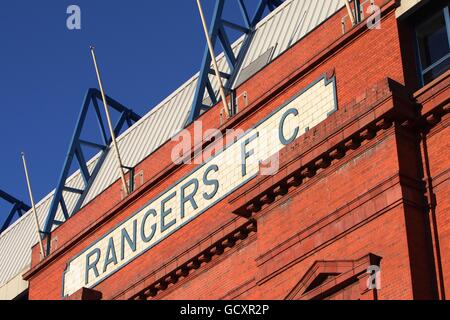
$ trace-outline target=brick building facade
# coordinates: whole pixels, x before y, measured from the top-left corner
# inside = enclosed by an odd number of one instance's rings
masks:
[[[120,181],[113,184],[51,234],[52,253],[41,262],[38,246],[33,248],[32,267],[24,276],[29,282],[29,299],[370,299],[444,299],[450,295],[450,258],[449,183],[450,155],[449,124],[450,72],[447,64],[430,76],[420,62],[417,45],[417,27],[438,13],[448,18],[448,8],[443,1],[429,1],[417,11],[399,16],[400,1],[376,1],[381,8],[381,29],[369,29],[365,20],[353,27],[341,25],[347,9],[342,8],[280,56],[236,89],[236,97],[247,93],[249,105],[221,124],[221,106],[217,105],[200,116],[204,130],[217,127],[223,133],[230,128],[250,129],[266,120],[276,110],[304,91],[319,79],[334,80],[336,110],[315,126],[305,129],[279,151],[279,169],[275,175],[257,175],[235,189],[148,250],[124,264],[94,284],[64,293],[66,274],[73,259],[129,219],[152,199],[169,189],[198,166],[194,164],[175,164],[170,160],[175,141],[166,142],[137,166],[136,170],[145,172],[145,183],[123,200]],[[215,144],[217,140],[198,143],[191,151],[198,157],[206,147]],[[376,275],[377,287],[368,286]],[[194,124],[185,128],[193,134]]]

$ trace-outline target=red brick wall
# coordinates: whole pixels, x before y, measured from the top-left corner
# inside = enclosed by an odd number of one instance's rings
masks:
[[[440,250],[436,256],[436,262],[438,269],[441,273],[441,280],[444,287],[445,296],[450,298],[450,220],[449,216],[450,208],[450,201],[449,196],[450,192],[449,175],[450,146],[449,137],[450,133],[448,128],[449,122],[448,114],[439,126],[433,129],[427,139],[427,144],[428,148],[427,153],[429,157],[429,166],[432,189],[435,196],[435,201],[436,207],[431,210],[434,222],[437,241]]]
[[[417,128],[403,123],[404,117],[414,117],[416,108],[409,97],[395,94],[387,77],[401,85],[405,84],[403,60],[393,1],[389,1],[383,10],[382,30],[368,30],[362,25],[342,36],[341,27],[342,10],[241,86],[237,93],[249,92],[249,106],[221,127],[249,128],[324,73],[334,73],[337,79],[338,111],[321,124],[282,151],[288,163],[291,156],[299,160],[279,174],[287,177],[289,169],[296,170],[325,151],[366,129],[385,116],[394,117],[394,124],[378,131],[374,138],[363,140],[360,147],[347,151],[342,159],[336,160],[300,185],[254,213],[258,230],[202,265],[157,294],[156,299],[285,298],[316,260],[356,260],[370,253],[381,257],[382,288],[378,293],[379,299],[433,298],[437,296],[435,283],[442,283],[442,291],[448,290],[450,284],[449,261],[448,173],[448,118],[444,118],[430,132],[427,153],[437,201],[434,221],[429,222],[423,185],[423,153]],[[58,238],[58,249],[42,263],[38,264],[37,249],[33,249],[33,268],[26,276],[30,281],[30,299],[60,299],[63,273],[67,262],[74,256],[192,169],[193,165],[176,167],[170,163],[170,153],[174,143],[168,142],[137,166],[136,171],[145,170],[145,185],[121,202],[119,181],[105,191],[51,235]],[[170,272],[219,239],[245,223],[248,219],[234,214],[244,199],[234,199],[240,194],[256,194],[244,186],[143,255],[95,287],[106,300],[132,298]],[[216,106],[202,116],[204,130],[220,126],[220,107]],[[261,181],[262,186],[271,186],[271,181]],[[430,230],[436,224],[436,237]],[[441,247],[436,254],[436,241]],[[435,262],[440,258],[441,266]]]
[[[422,117],[427,120],[428,126],[422,135],[421,145],[420,145],[424,179],[426,186],[425,196],[427,199],[427,210],[430,227],[431,236],[433,241],[433,254],[439,291],[442,296],[448,298],[450,295],[450,221],[449,217],[450,207],[450,201],[448,196],[450,191],[449,179],[450,175],[449,168],[450,155],[449,124],[450,119],[448,114],[450,95],[449,85],[450,81],[450,72],[447,72],[436,81],[417,92],[415,96],[422,106]]]

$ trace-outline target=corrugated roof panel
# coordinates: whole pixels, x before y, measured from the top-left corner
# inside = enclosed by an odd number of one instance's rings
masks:
[[[258,25],[257,30],[241,68],[240,72],[266,52],[270,47],[274,46],[275,50],[269,63],[275,59],[316,27],[327,19],[338,10],[343,7],[342,1],[338,0],[308,1],[296,0],[287,1],[272,14],[263,19]]]
[[[271,62],[301,38],[343,6],[342,1],[338,0],[309,1],[304,0],[288,0],[260,22],[243,63],[241,70],[247,67],[265,53],[269,48],[274,47],[273,54],[267,63]],[[140,120],[118,137],[118,143],[126,166],[134,166],[147,157],[170,138],[175,133],[183,128],[187,119],[196,89],[198,73],[159,104]],[[31,248],[38,240],[36,233],[32,212],[30,210],[6,230],[0,237],[0,287],[25,269],[31,263]],[[119,178],[113,153],[109,152],[83,204],[84,206],[91,201]],[[53,196],[53,191],[36,205],[41,227],[44,223]],[[79,188],[83,188],[83,183],[79,170],[67,180],[67,184]],[[69,210],[73,209],[80,195],[67,193],[65,198]],[[229,72],[223,53],[217,57],[220,71]],[[91,171],[99,159],[99,153],[88,162],[88,167]],[[239,50],[245,37],[241,37],[232,46],[235,53]],[[214,91],[218,89],[218,84],[214,76],[210,76]],[[57,219],[62,219],[62,211],[58,210]],[[261,68],[254,68],[256,73]]]
[[[268,61],[270,61],[272,55],[274,50],[274,47],[270,47],[268,50],[255,60],[246,67],[242,69],[238,78],[235,83],[236,88],[237,87],[244,82],[250,77],[267,65]]]

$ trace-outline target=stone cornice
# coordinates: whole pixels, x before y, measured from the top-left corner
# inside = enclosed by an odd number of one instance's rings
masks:
[[[421,115],[422,119],[421,123],[428,129],[429,129],[439,123],[444,115],[448,114],[450,110],[450,70],[449,70],[413,94],[415,100],[421,107]]]
[[[151,283],[136,293],[130,294],[126,292],[120,294],[121,298],[136,300],[144,300],[154,298],[159,294],[167,289],[171,285],[175,284],[184,278],[187,278],[193,271],[197,270],[205,264],[212,262],[214,257],[222,255],[226,251],[234,247],[239,243],[248,238],[250,234],[256,232],[256,221],[251,219],[225,236],[211,244],[205,249],[185,261],[181,261],[178,265],[171,270],[169,266],[164,268],[163,276],[154,281],[150,281]],[[141,283],[148,283],[148,280],[142,280]],[[129,290],[129,293],[133,288]]]
[[[367,98],[358,104],[342,108],[312,130],[299,138],[280,152],[280,169],[274,176],[259,176],[237,191],[229,202],[235,208],[232,212],[245,217],[249,217],[260,210],[262,206],[272,203],[278,197],[286,195],[291,188],[296,188],[316,175],[319,171],[328,167],[335,161],[342,159],[347,152],[358,149],[364,141],[373,139],[377,134],[390,128],[394,122],[405,126],[418,120],[417,109],[406,94],[402,86],[389,79],[386,79],[375,87],[368,90]],[[346,119],[347,108],[359,110],[351,119]],[[375,93],[372,97],[369,93]]]

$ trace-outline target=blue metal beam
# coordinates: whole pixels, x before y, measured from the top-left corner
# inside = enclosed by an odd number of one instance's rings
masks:
[[[0,234],[8,228],[11,224],[15,216],[21,217],[22,215],[31,209],[31,207],[23,202],[19,200],[2,190],[0,190],[0,198],[4,200],[12,205],[12,208],[0,229]]]
[[[99,90],[90,88],[87,92],[82,106],[71,142],[64,164],[53,198],[43,231],[44,234],[50,234],[54,226],[59,226],[64,222],[56,220],[56,214],[60,206],[66,220],[75,214],[80,208],[86,196],[108,153],[111,140],[106,130],[107,125],[103,118],[99,108],[99,102],[102,98]],[[107,96],[106,99],[109,106],[121,115],[114,128],[115,135],[119,135],[123,128],[125,123],[129,126],[138,121],[141,117],[115,100]],[[81,139],[81,135],[84,128],[88,112],[92,107],[98,123],[100,137],[104,144],[95,143]],[[70,170],[75,159],[82,176],[84,183],[84,189],[81,190],[69,187],[65,185],[70,173]],[[83,152],[82,146],[93,148],[102,152],[99,159],[90,173],[86,163],[86,158]],[[76,193],[79,197],[72,212],[68,211],[63,192]]]
[[[245,3],[245,0],[235,0],[238,4],[242,18],[242,25],[237,23],[231,22],[224,17],[224,7],[226,0],[216,0],[213,16],[209,30],[209,36],[215,49],[218,41],[224,52],[227,62],[231,74],[221,73],[221,77],[225,80],[224,85],[226,94],[230,93],[232,84],[236,77],[237,72],[244,59],[252,39],[257,24],[262,18],[266,9],[272,11],[284,2],[281,0],[260,0],[254,12],[253,17],[250,17],[248,7]],[[200,116],[201,112],[216,104],[220,99],[217,92],[213,91],[209,75],[215,75],[211,70],[211,65],[212,59],[207,45],[203,57],[193,103],[190,112],[188,120],[188,124],[192,122]],[[246,35],[243,43],[237,55],[233,52],[231,43],[226,32],[226,28],[232,29]],[[210,99],[212,105],[204,105],[204,99],[206,91]]]

